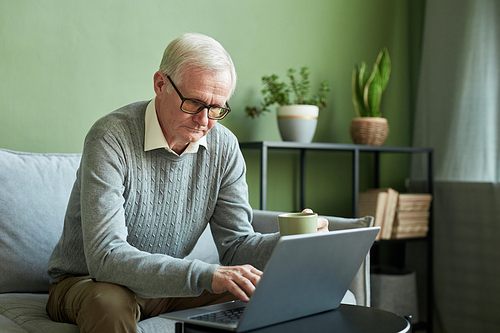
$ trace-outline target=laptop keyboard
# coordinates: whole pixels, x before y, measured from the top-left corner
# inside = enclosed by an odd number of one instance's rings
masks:
[[[189,319],[199,320],[204,321],[217,323],[230,324],[237,323],[241,317],[244,311],[245,307],[237,308],[219,311],[196,316],[189,317]]]

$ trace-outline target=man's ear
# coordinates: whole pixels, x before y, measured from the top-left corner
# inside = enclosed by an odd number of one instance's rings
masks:
[[[165,76],[162,72],[158,71],[154,74],[153,78],[154,84],[154,90],[158,99],[161,99],[163,94],[161,93],[164,92],[165,92],[166,87]]]

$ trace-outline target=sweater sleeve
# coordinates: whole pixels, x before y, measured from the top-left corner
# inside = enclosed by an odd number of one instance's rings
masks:
[[[226,154],[227,159],[215,209],[210,222],[214,239],[218,249],[221,263],[226,266],[248,264],[262,270],[265,266],[279,238],[279,233],[267,234],[262,234],[254,232],[251,222],[252,218],[252,209],[248,200],[248,187],[246,181],[246,169],[245,162],[237,141],[235,137]]]
[[[81,221],[86,264],[90,275],[98,281],[109,282],[126,286],[140,296],[149,298],[179,296],[198,296],[204,289],[211,290],[212,277],[217,265],[208,264],[197,260],[192,261],[176,258],[163,254],[141,251],[127,242],[127,229],[124,208],[124,194],[127,171],[125,148],[116,137],[108,136],[109,130],[91,130],[86,139],[78,181],[81,188]]]

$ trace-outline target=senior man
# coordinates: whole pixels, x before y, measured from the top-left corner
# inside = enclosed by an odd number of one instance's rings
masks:
[[[225,127],[216,122],[231,113],[228,100],[235,90],[236,72],[230,56],[218,42],[207,36],[192,33],[183,35],[170,43],[164,53],[160,68],[153,76],[155,96],[153,100],[127,105],[99,119],[86,135],[81,162],[65,216],[63,233],[49,261],[48,272],[52,280],[47,310],[53,320],[77,324],[83,332],[137,332],[137,322],[162,313],[237,299],[248,301],[259,281],[264,266],[278,239],[278,234],[261,235],[253,231],[245,177],[245,164],[235,136]],[[182,259],[190,253],[207,224],[210,224],[222,265]],[[327,220],[318,219],[318,231],[327,231]]]

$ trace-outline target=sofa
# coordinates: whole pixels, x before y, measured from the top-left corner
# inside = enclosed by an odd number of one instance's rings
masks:
[[[38,332],[63,333],[80,332],[76,325],[53,322],[45,312],[45,305],[48,298],[49,280],[46,270],[49,257],[62,232],[63,220],[69,195],[75,179],[80,159],[80,154],[49,154],[18,152],[0,148],[0,332]],[[347,303],[370,306],[369,260],[366,258],[343,301]],[[208,227],[201,237],[197,245],[188,258],[196,258],[210,262],[217,262],[218,255]],[[253,221],[254,229],[261,233],[277,231],[277,212],[255,210]],[[138,322],[139,332],[175,332],[175,322],[157,317]],[[373,226],[373,217],[350,219],[328,217],[330,230]]]

